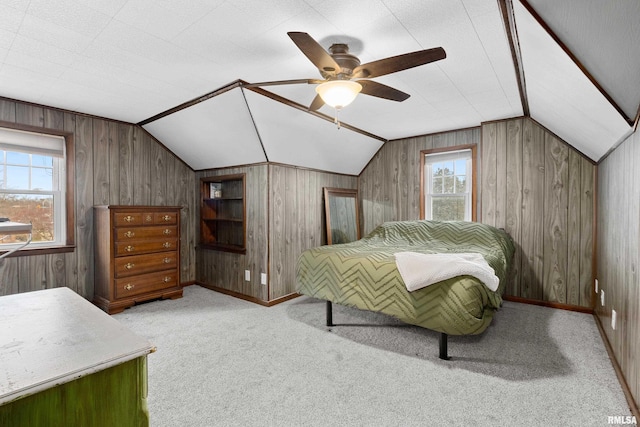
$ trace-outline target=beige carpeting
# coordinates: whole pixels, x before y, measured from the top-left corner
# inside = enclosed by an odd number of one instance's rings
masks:
[[[631,415],[592,316],[536,306],[506,302],[483,336],[449,337],[450,362],[438,359],[437,333],[404,324],[386,316],[333,305],[335,327],[325,327],[325,302],[302,297],[268,308],[195,286],[188,286],[182,299],[150,302],[126,310],[115,318],[152,342],[158,350],[148,357],[149,383],[148,403],[152,426],[563,426],[607,426],[609,416]]]

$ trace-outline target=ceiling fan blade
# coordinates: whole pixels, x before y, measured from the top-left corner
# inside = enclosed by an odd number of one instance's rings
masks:
[[[363,87],[360,93],[380,98],[401,102],[405,100],[411,96],[406,93],[391,87],[374,81],[368,80],[358,80],[357,82]]]
[[[315,111],[319,110],[325,103],[320,96],[321,95],[316,95],[311,104],[309,107],[310,110]]]
[[[360,65],[353,70],[353,78],[370,78],[377,77],[419,66],[446,58],[446,54],[443,48],[439,47],[430,49],[413,52],[396,56],[390,57]]]
[[[308,34],[304,32],[288,32],[287,34],[298,47],[316,67],[330,74],[341,70],[340,65],[331,57],[327,51]]]

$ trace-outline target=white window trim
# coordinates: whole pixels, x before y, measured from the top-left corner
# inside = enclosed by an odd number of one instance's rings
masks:
[[[473,153],[471,148],[440,153],[430,153],[424,154],[424,175],[423,179],[425,184],[424,189],[424,205],[425,219],[432,220],[432,204],[434,198],[464,197],[465,201],[465,210],[464,221],[472,221],[472,201],[473,175]],[[466,180],[467,184],[465,193],[436,194],[430,192],[433,187],[433,164],[450,160],[458,160],[463,158],[466,159]]]
[[[6,189],[0,188],[0,194],[22,194],[51,195],[53,199],[54,211],[54,241],[33,241],[29,244],[29,248],[47,248],[67,245],[66,192],[67,175],[66,160],[66,142],[65,137],[56,135],[6,128],[0,128],[0,150],[26,153],[32,155],[34,154],[52,156],[53,160],[53,190],[44,191],[19,189]],[[0,239],[0,251],[9,250],[21,247],[23,243],[3,243]],[[7,170],[5,167],[3,179],[5,183]]]

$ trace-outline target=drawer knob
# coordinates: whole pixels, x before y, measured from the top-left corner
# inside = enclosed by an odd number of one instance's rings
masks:
[[[130,238],[134,236],[135,236],[135,232],[133,232],[129,230],[130,231],[125,232],[124,234],[125,236]]]
[[[172,259],[167,257],[166,256],[163,260],[164,263],[167,264],[171,263]]]
[[[126,290],[130,290],[134,288],[135,286],[129,283],[128,284],[124,286],[125,291]]]
[[[169,229],[165,229],[163,232],[163,234],[168,235],[172,234],[171,233],[171,230]]]
[[[127,263],[125,266],[125,268],[128,270],[130,270],[136,265],[132,263]]]
[[[164,215],[162,218],[163,220],[168,222],[169,221],[170,221],[172,217],[169,215]]]
[[[146,222],[150,222],[152,221],[152,217],[151,215],[147,215],[145,219]]]
[[[129,245],[125,247],[125,251],[127,252],[131,252],[135,250],[134,246]]]
[[[123,219],[127,222],[132,222],[135,218],[133,216],[129,215],[128,215]]]
[[[169,242],[164,242],[163,245],[164,248],[169,248],[171,247],[171,243]]]
[[[165,276],[163,280],[164,283],[167,283],[171,281],[172,280],[171,277],[167,276]]]

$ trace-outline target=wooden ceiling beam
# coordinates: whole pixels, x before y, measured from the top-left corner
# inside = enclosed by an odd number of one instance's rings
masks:
[[[519,41],[513,8],[512,0],[498,0],[498,3],[501,13],[510,48],[518,85],[523,112],[525,116],[530,116],[530,112],[529,107],[526,88],[526,82],[521,54]]]

